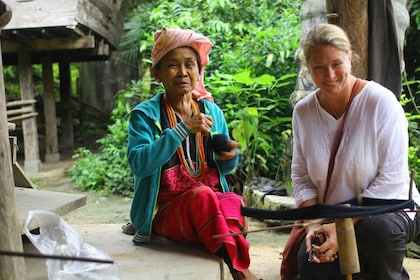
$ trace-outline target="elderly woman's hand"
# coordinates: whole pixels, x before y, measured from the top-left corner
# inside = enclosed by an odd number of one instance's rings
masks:
[[[227,146],[231,149],[228,151],[219,151],[217,154],[217,159],[222,160],[229,160],[235,157],[238,148],[240,148],[240,143],[233,140],[229,140],[227,143]]]
[[[211,127],[212,127],[213,123],[213,119],[209,116],[202,113],[199,114],[183,122],[185,123],[185,124],[193,134],[200,132],[204,135],[209,135]]]

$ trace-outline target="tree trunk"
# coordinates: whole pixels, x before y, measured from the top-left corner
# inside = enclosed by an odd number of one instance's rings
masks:
[[[338,25],[347,32],[353,48],[353,54],[352,71],[355,76],[365,79],[367,78],[368,60],[368,0],[326,0],[328,22]]]

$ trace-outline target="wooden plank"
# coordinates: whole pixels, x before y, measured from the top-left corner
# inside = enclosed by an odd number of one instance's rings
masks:
[[[30,210],[44,210],[53,212],[60,216],[64,215],[85,205],[86,205],[87,199],[86,195],[65,193],[50,191],[35,189],[15,187],[17,211],[20,224],[20,232],[23,232],[24,224]],[[37,228],[37,224],[31,223],[28,230],[32,230]]]
[[[23,107],[23,108],[7,110],[7,116],[18,115],[22,114],[29,113],[33,112],[33,108],[31,107]]]
[[[9,117],[7,118],[8,122],[17,122],[21,123],[21,121],[27,119],[35,117],[39,114],[35,112],[34,113],[30,113],[24,114],[17,116],[13,117]]]
[[[36,187],[30,179],[30,178],[26,176],[22,168],[17,161],[12,165],[13,173],[14,177],[15,187],[22,187],[35,189]]]
[[[90,2],[98,8],[102,13],[108,17],[112,17],[114,13],[117,8],[112,2],[113,1],[90,0]]]
[[[29,43],[15,42],[4,40],[2,42],[3,53],[15,53],[21,51],[29,52],[46,51],[69,50],[91,49],[95,48],[95,36],[86,36],[79,38],[62,38],[40,39],[31,39]]]
[[[7,104],[7,108],[17,107],[20,106],[29,105],[33,105],[37,101],[33,99],[29,99],[27,100],[22,100],[8,101]]]
[[[13,11],[13,16],[10,22],[3,30],[24,29],[31,28],[54,27],[73,27],[77,25],[76,17],[78,0],[35,0],[29,1],[9,0],[8,3]]]
[[[109,41],[115,50],[118,46],[119,40],[122,28],[122,23],[113,21],[116,19],[119,19],[120,12],[114,14],[113,18],[108,17],[99,10],[97,6],[93,5],[89,0],[84,0],[79,2],[78,11],[76,18],[78,22],[88,27]]]
[[[55,28],[68,29],[69,31],[74,30],[77,35],[80,25],[85,26],[85,30],[91,30],[103,37],[111,44],[113,49],[117,49],[124,21],[122,13],[125,9],[126,5],[121,1],[99,0],[38,0],[26,1],[10,0],[10,4],[14,13],[14,15],[11,21],[4,30],[16,32],[15,35],[19,35],[19,29],[26,32],[31,29],[36,30],[44,30],[46,35]],[[4,51],[9,52],[9,45],[4,45]],[[29,45],[33,44],[32,40]]]
[[[17,162],[17,152],[18,148],[17,141],[17,137],[15,136],[9,136],[9,141],[11,153],[11,163],[13,164]]]

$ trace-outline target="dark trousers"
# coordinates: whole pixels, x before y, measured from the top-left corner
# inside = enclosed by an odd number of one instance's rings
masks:
[[[400,280],[409,279],[409,275],[403,266],[403,261],[406,254],[407,244],[420,237],[420,213],[416,214],[414,221],[409,218],[406,213],[395,212],[384,214],[374,216],[360,220],[355,227],[355,231],[361,272],[357,274],[353,275],[353,279],[394,280]],[[304,280],[313,279],[321,279],[325,280],[334,279],[345,279],[345,275],[342,275],[340,271],[339,259],[334,262],[318,264],[308,262],[308,254],[305,253],[305,244],[303,241],[298,254],[298,268],[300,277]]]

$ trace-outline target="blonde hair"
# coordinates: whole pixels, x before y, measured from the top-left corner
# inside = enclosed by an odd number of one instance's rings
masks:
[[[347,35],[345,31],[339,27],[333,24],[321,23],[310,30],[307,35],[305,41],[303,45],[303,49],[304,55],[306,62],[308,62],[315,48],[321,45],[332,45],[345,52],[350,53],[352,49],[351,44]]]

